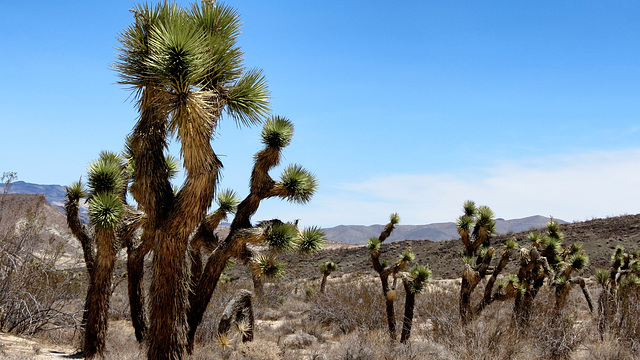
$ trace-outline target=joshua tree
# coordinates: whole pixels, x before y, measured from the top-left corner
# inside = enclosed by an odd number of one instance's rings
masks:
[[[385,227],[378,238],[370,238],[367,244],[367,248],[370,252],[374,270],[378,273],[380,278],[384,297],[385,297],[386,309],[389,333],[392,339],[397,339],[394,303],[396,299],[396,283],[398,276],[406,267],[410,262],[414,261],[415,256],[410,247],[404,250],[395,264],[390,266],[386,260],[380,261],[381,245],[390,235],[395,228],[395,225],[399,223],[401,217],[396,213],[390,214],[390,221]],[[390,275],[393,279],[391,286],[389,283]]]
[[[640,284],[640,254],[635,251],[625,252],[624,246],[618,245],[611,258],[611,266],[609,270],[601,269],[596,269],[596,280],[602,286],[602,290],[598,300],[599,315],[598,320],[598,328],[602,337],[615,320],[617,314],[620,317],[619,322],[622,327],[627,320],[630,314],[630,297],[637,296],[637,289]]]
[[[581,270],[588,264],[588,257],[579,244],[574,244],[566,249],[562,249],[562,240],[563,236],[558,223],[551,218],[547,225],[547,229],[545,235],[535,232],[529,233],[529,239],[532,243],[531,247],[520,249],[520,268],[518,274],[518,282],[519,290],[516,295],[514,310],[518,321],[525,326],[529,321],[534,299],[547,278],[555,291],[556,301],[556,312],[559,312],[566,302],[566,298],[572,284],[580,284],[589,306],[592,310],[591,297],[583,279],[578,277],[570,277],[574,272]]]
[[[322,272],[323,276],[321,283],[320,292],[323,293],[325,292],[325,288],[328,276],[334,271],[338,270],[338,266],[333,262],[329,260],[319,265],[319,270]]]
[[[489,246],[491,239],[495,232],[495,220],[492,210],[486,206],[476,207],[474,201],[466,201],[463,206],[464,214],[457,219],[457,226],[463,245],[463,257],[466,263],[463,270],[459,304],[461,320],[465,324],[469,322],[488,305],[496,299],[503,299],[509,294],[513,293],[514,285],[511,279],[507,286],[499,282],[498,291],[494,293],[493,288],[498,276],[509,262],[512,251],[518,246],[514,239],[509,239],[504,248],[497,266],[490,266],[496,249]],[[491,275],[484,289],[484,296],[478,305],[474,307],[471,303],[471,295],[477,286],[486,275]]]
[[[326,240],[324,232],[318,227],[312,226],[300,231],[297,222],[280,227],[271,232],[266,238],[265,242],[268,246],[268,251],[260,253],[252,250],[247,260],[251,267],[254,286],[254,291],[259,297],[264,294],[263,286],[266,279],[277,279],[285,275],[286,263],[277,260],[277,255],[286,252],[297,252],[301,256],[309,255],[316,252],[322,248]]]
[[[133,236],[133,232],[140,226],[143,216],[126,205],[125,197],[126,191],[126,178],[124,161],[118,154],[102,152],[99,159],[90,164],[88,170],[88,179],[89,193],[84,189],[84,185],[79,181],[67,188],[67,200],[65,205],[68,225],[82,246],[89,279],[89,287],[85,303],[85,311],[83,316],[84,336],[83,350],[85,357],[91,358],[104,352],[111,284],[116,254],[121,246],[121,242],[126,241]],[[79,199],[88,196],[91,232],[81,223],[78,217]]]
[[[140,248],[153,250],[153,270],[150,299],[148,357],[155,359],[180,359],[193,341],[193,337],[227,260],[232,257],[248,261],[247,243],[262,241],[279,224],[271,222],[252,227],[250,219],[264,198],[277,197],[301,203],[309,201],[316,187],[315,178],[300,166],[294,165],[285,169],[280,181],[272,180],[267,171],[279,164],[281,151],[289,142],[294,128],[288,120],[275,117],[268,122],[262,133],[265,149],[256,154],[249,195],[239,204],[228,236],[218,242],[202,269],[199,279],[192,279],[194,292],[189,295],[187,255],[191,234],[207,220],[207,210],[213,199],[222,165],[211,145],[214,131],[224,112],[243,125],[259,124],[268,113],[269,107],[266,81],[259,70],[248,70],[243,67],[241,49],[236,43],[240,28],[240,20],[234,9],[208,1],[187,10],[166,2],[153,7],[144,5],[134,8],[135,20],[121,35],[118,61],[115,66],[121,78],[121,83],[130,87],[135,97],[140,115],[131,135],[131,150],[135,167],[131,192],[146,216]],[[183,186],[174,192],[170,182],[164,151],[171,136],[178,138],[186,178]]]
[[[406,294],[405,301],[405,305],[403,321],[403,325],[400,343],[406,343],[409,339],[412,327],[412,323],[414,311],[415,295],[421,293],[424,289],[424,285],[427,280],[431,278],[432,272],[427,266],[415,266],[410,270],[409,274],[404,273],[401,275]]]

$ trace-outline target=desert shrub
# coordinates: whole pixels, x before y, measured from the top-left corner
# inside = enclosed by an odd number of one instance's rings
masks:
[[[499,302],[488,308],[472,322],[466,325],[461,324],[458,309],[458,294],[450,288],[434,288],[416,301],[416,311],[419,315],[418,320],[423,326],[417,327],[415,332],[418,337],[422,336],[432,342],[435,348],[441,348],[438,358],[473,359],[560,359],[570,357],[579,347],[583,347],[589,333],[595,331],[595,323],[588,317],[581,319],[579,314],[590,314],[580,293],[571,294],[565,311],[558,318],[555,308],[555,294],[547,287],[543,288],[533,304],[532,314],[529,326],[525,327],[518,326],[513,317],[513,304],[509,302]]]
[[[337,284],[326,290],[326,293],[318,293],[310,299],[310,303],[311,307],[309,320],[319,322],[326,325],[332,325],[339,329],[341,333],[348,333],[358,329],[363,329],[372,330],[385,328],[385,323],[381,319],[385,319],[385,300],[376,285],[364,280],[355,278],[353,283]]]
[[[79,322],[79,312],[74,312],[68,305],[73,299],[80,298],[82,293],[82,270],[66,264],[65,268],[59,267],[64,254],[64,243],[53,237],[47,237],[43,230],[44,217],[34,209],[26,209],[24,220],[0,236],[0,330],[9,332],[32,335],[41,331],[64,327],[75,327]]]

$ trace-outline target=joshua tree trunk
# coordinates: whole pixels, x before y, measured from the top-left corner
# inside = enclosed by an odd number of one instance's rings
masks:
[[[127,254],[128,252],[127,263],[128,293],[132,323],[137,341],[141,344],[147,335],[148,328],[144,308],[144,290],[143,286],[144,268],[144,259],[149,250],[150,241],[143,241],[143,243],[135,249],[129,240],[127,246]]]
[[[97,232],[97,259],[94,270],[93,280],[90,284],[87,297],[86,322],[84,341],[84,356],[87,358],[92,358],[100,354],[104,351],[105,340],[107,331],[108,312],[112,277],[114,268],[116,251],[114,245],[114,238],[112,230],[99,229]]]
[[[412,291],[407,281],[404,278],[403,281],[406,296],[405,301],[405,307],[403,321],[403,325],[400,343],[406,343],[409,339],[411,332],[414,313],[415,294]]]
[[[252,280],[253,284],[254,292],[258,298],[265,296],[264,295],[264,282],[262,278],[258,275],[254,274],[252,274]]]
[[[189,330],[187,351],[191,352],[193,348],[193,342],[195,337],[195,333],[203,317],[205,311],[207,307],[228,259],[233,256],[239,257],[245,245],[238,242],[229,241],[219,245],[213,252],[210,257],[205,266],[200,280],[196,286],[188,317]],[[232,234],[229,234],[228,239],[232,238]]]
[[[187,343],[187,330],[186,311],[188,306],[187,301],[188,294],[186,285],[188,280],[185,263],[185,255],[186,247],[176,243],[169,235],[156,237],[156,246],[153,258],[153,281],[151,285],[150,332],[152,334],[149,345],[148,354],[148,359],[182,359],[185,354]]]
[[[325,272],[324,271],[323,276],[321,283],[320,292],[323,293],[325,292],[325,288],[327,280],[329,273]]]
[[[397,338],[395,319],[395,311],[394,306],[395,294],[395,290],[393,290],[392,300],[388,297],[390,297],[389,291],[385,295],[386,299],[385,304],[386,302],[386,312],[390,337],[394,340],[398,339]]]

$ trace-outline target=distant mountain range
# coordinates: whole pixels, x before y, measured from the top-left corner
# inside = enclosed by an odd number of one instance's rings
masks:
[[[448,222],[423,225],[397,225],[395,229],[387,241],[418,240],[423,240],[428,239],[434,241],[448,240],[458,238],[457,228],[455,222]],[[329,240],[359,245],[366,244],[367,240],[372,237],[378,237],[383,229],[385,225],[373,225],[369,226],[355,225],[342,225],[323,229],[326,235]],[[517,232],[541,228],[549,221],[549,217],[537,216],[531,216],[525,218],[509,220],[499,219],[496,220],[496,229],[498,234],[506,234],[512,232]],[[567,223],[564,220],[554,219],[561,224]]]
[[[387,241],[420,240],[428,239],[434,241],[448,240],[459,237],[455,222],[447,222],[422,225],[398,225]],[[385,225],[342,225],[323,229],[329,240],[352,244],[365,244],[370,237],[378,237]],[[66,193],[66,187],[59,185],[44,185],[17,181],[10,184],[9,193],[30,194],[43,194],[48,202],[63,213]],[[496,219],[496,227],[499,234],[524,231],[544,227],[550,218],[541,216],[532,216],[524,218],[508,220]],[[88,223],[88,204],[81,200],[80,218],[84,223]],[[562,224],[567,222],[555,219]],[[1,193],[4,185],[0,184]]]

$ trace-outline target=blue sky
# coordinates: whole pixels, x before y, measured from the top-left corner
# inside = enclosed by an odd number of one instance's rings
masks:
[[[254,220],[268,218],[301,219],[305,225],[372,224],[386,222],[389,212],[399,212],[405,225],[452,221],[460,214],[462,202],[467,199],[491,206],[498,217],[515,218],[539,214],[571,221],[640,212],[640,100],[640,3],[633,1],[399,1],[282,1],[255,1],[227,1],[239,11],[245,25],[240,39],[248,67],[261,67],[270,83],[273,113],[292,119],[297,131],[282,163],[300,163],[318,175],[320,187],[315,199],[305,207],[272,199],[264,202]],[[118,76],[109,67],[115,61],[118,33],[132,21],[131,1],[27,1],[5,3],[0,18],[0,32],[4,34],[0,62],[0,171],[16,171],[20,181],[67,185],[85,173],[86,166],[102,150],[120,150],[137,117],[127,90],[116,84]],[[221,188],[231,188],[246,196],[253,154],[259,149],[259,128],[241,128],[224,120],[213,143],[225,166]]]

